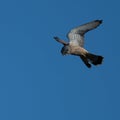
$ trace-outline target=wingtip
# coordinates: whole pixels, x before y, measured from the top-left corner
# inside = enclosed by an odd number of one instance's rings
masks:
[[[102,20],[95,20],[95,21],[100,23],[100,24],[104,21]]]
[[[57,39],[59,38],[55,36],[52,38]]]
[[[102,23],[103,21],[104,20],[99,20],[99,23]]]
[[[53,37],[56,41],[64,45],[68,45],[68,43],[62,40],[58,37]]]

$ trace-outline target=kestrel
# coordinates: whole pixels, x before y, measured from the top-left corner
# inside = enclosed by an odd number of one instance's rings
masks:
[[[96,65],[98,65],[102,63],[103,58],[102,56],[93,54],[89,52],[85,49],[84,48],[84,37],[85,33],[93,29],[94,29],[99,26],[102,22],[102,20],[94,20],[94,21],[84,24],[73,29],[67,34],[67,36],[69,40],[69,42],[68,43],[64,41],[57,37],[54,37],[54,39],[58,42],[59,42],[64,45],[61,50],[62,55],[70,54],[73,55],[79,56],[87,67],[90,68],[91,66],[91,64]]]

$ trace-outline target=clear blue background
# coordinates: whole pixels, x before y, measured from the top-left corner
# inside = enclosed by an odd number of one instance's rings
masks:
[[[93,0],[23,0],[1,0],[0,3],[0,120],[120,120],[120,48],[120,2],[117,0],[99,0],[101,1]],[[103,24],[96,29],[86,34],[85,48],[93,53],[103,55],[105,59],[102,65],[97,67],[94,66],[90,69],[87,68],[78,57],[70,56],[63,57],[60,52],[62,45],[53,40],[53,36],[58,36],[63,39],[67,40],[66,34],[71,28],[96,19],[104,19]]]

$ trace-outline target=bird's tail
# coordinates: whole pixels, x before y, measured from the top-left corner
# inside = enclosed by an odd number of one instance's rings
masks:
[[[94,65],[102,64],[103,58],[103,57],[99,55],[95,55],[90,53],[87,53],[86,56],[90,61],[90,62]]]

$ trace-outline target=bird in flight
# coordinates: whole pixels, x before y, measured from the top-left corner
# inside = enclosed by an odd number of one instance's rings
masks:
[[[64,42],[66,41],[59,39],[61,38],[55,37],[54,38],[55,40],[60,43],[64,45],[63,46],[61,50],[62,55],[66,55],[68,54],[77,56],[81,58],[85,65],[89,68],[91,68],[91,64],[96,65],[102,64],[103,58],[104,57],[100,55],[96,55],[89,52],[85,49],[84,48],[84,37],[85,33],[89,31],[98,27],[102,22],[102,20],[94,20],[94,21],[87,23],[72,29],[67,35],[67,37],[69,40],[69,42]]]

